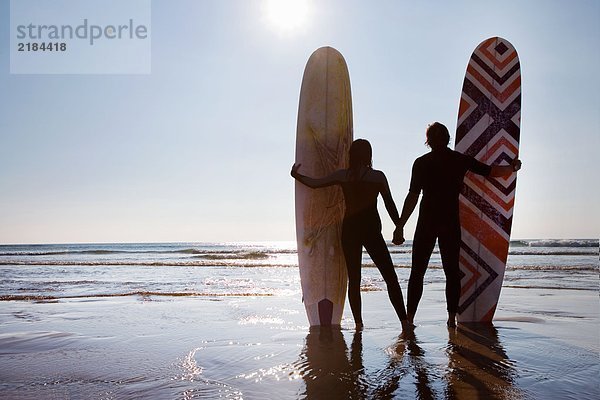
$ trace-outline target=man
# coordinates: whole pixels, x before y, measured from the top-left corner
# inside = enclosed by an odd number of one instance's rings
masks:
[[[417,225],[413,241],[412,264],[408,290],[407,316],[409,323],[413,324],[416,311],[422,294],[424,276],[437,238],[446,279],[446,296],[449,327],[455,327],[460,293],[459,255],[461,239],[459,212],[459,197],[466,172],[470,171],[479,175],[495,177],[506,176],[521,169],[521,161],[516,159],[508,166],[488,166],[471,157],[447,148],[450,137],[448,130],[443,124],[436,122],[429,126],[426,132],[427,144],[431,149],[429,153],[420,157],[414,162],[409,192],[405,200],[400,220],[394,233],[394,244],[402,244],[404,240],[403,228],[417,205],[420,192],[423,192]]]

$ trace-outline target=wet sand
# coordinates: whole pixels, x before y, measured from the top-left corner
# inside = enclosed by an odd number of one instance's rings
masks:
[[[7,301],[0,303],[0,397],[13,399],[68,398],[105,399],[187,399],[196,398],[293,399],[428,398],[443,399],[594,399],[599,397],[600,349],[599,301],[597,291],[504,288],[494,326],[460,326],[455,331],[445,328],[443,288],[440,284],[427,287],[416,320],[418,326],[413,335],[400,336],[400,327],[385,292],[363,292],[365,329],[356,332],[350,318],[344,319],[341,330],[309,330],[300,298],[295,296],[162,298],[137,296],[93,299],[74,299],[45,303]]]

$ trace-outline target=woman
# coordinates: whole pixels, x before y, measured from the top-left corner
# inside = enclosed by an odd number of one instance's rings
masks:
[[[399,215],[391,194],[386,177],[383,172],[372,169],[372,151],[370,143],[362,138],[353,142],[349,151],[349,168],[339,170],[326,177],[314,178],[302,175],[298,172],[301,164],[296,164],[292,167],[291,176],[310,188],[320,188],[335,185],[340,185],[343,192],[346,208],[342,226],[342,247],[345,258],[348,275],[348,294],[350,305],[357,329],[363,326],[361,310],[361,302],[360,291],[362,248],[364,246],[385,280],[391,302],[402,324],[403,329],[409,328],[405,307],[401,290],[388,249],[381,233],[381,222],[377,209],[377,200],[379,193],[383,197],[386,208],[393,222],[397,225],[399,221]]]

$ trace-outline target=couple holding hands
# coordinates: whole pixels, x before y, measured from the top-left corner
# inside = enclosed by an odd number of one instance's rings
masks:
[[[461,240],[459,213],[459,197],[466,171],[485,176],[498,177],[506,176],[521,169],[521,161],[516,159],[508,166],[488,166],[469,156],[459,153],[448,148],[450,137],[448,130],[443,124],[436,122],[428,126],[426,133],[426,144],[431,148],[430,152],[416,159],[413,165],[409,190],[400,215],[391,194],[385,174],[372,168],[372,151],[370,143],[363,139],[354,140],[349,151],[349,168],[336,171],[329,176],[317,178],[305,176],[299,172],[300,164],[293,165],[291,176],[308,187],[317,188],[340,185],[343,192],[346,209],[342,225],[342,246],[348,273],[348,297],[356,327],[361,328],[363,324],[362,318],[360,289],[362,248],[365,248],[385,280],[390,300],[405,331],[414,328],[414,318],[423,290],[423,279],[437,239],[446,280],[445,292],[447,305],[449,327],[455,327],[460,293],[459,253]],[[381,222],[377,209],[377,197],[381,194],[388,214],[396,226],[392,243],[399,245],[405,242],[403,228],[416,206],[421,192],[423,193],[416,230],[413,239],[412,264],[408,287],[407,308],[405,307],[402,293],[387,246],[381,233]]]

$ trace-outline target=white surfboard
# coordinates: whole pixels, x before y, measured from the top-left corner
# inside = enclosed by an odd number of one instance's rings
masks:
[[[312,189],[296,181],[295,195],[296,227],[299,266],[304,303],[310,326],[340,325],[344,306],[347,284],[347,273],[341,245],[341,224],[344,213],[343,195],[340,186]],[[308,60],[303,76],[298,113],[295,162],[302,164],[301,173],[313,177],[321,177],[348,166],[348,153],[353,137],[352,108],[349,75],[345,60],[338,51],[330,47],[324,47],[315,51]]]

